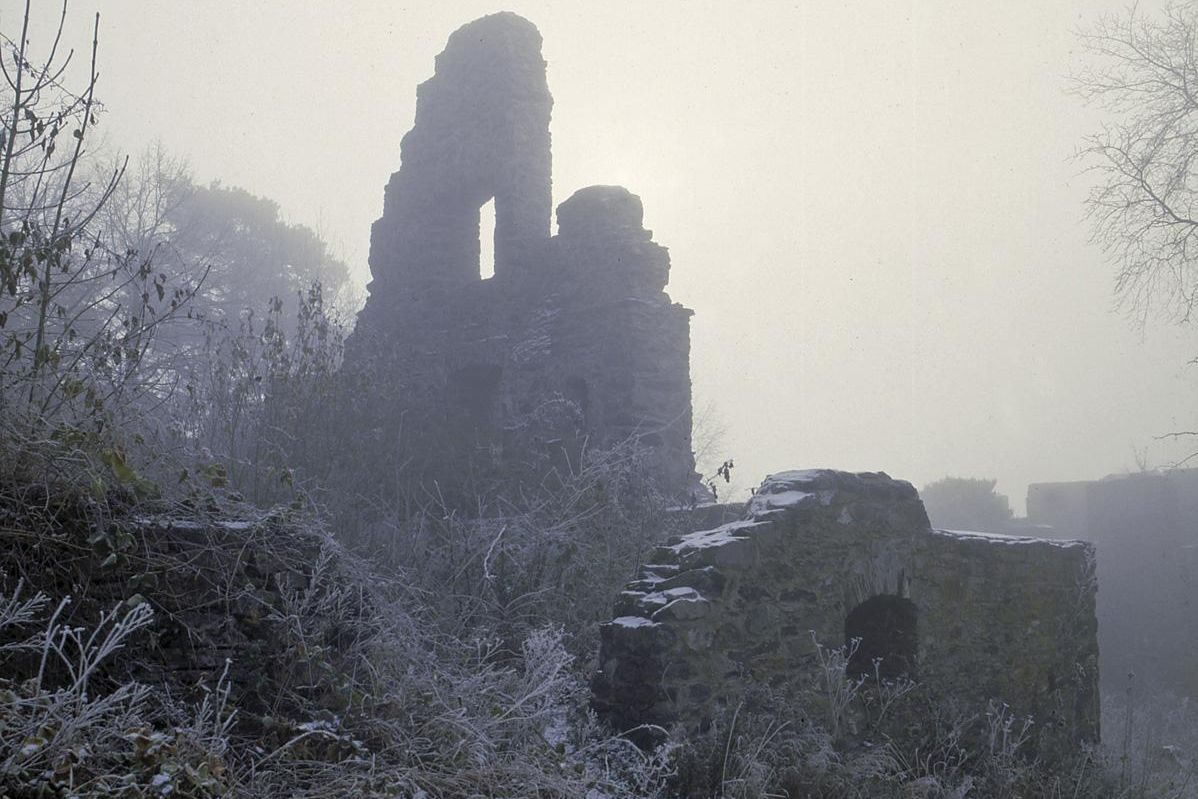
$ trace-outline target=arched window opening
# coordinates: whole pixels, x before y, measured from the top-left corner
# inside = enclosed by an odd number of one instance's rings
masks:
[[[875,675],[875,661],[878,661],[877,674],[883,679],[914,678],[917,649],[917,612],[914,604],[909,600],[893,595],[876,595],[858,605],[850,611],[845,622],[845,642],[851,654],[846,667],[846,675],[853,678],[864,676],[871,677]],[[853,645],[854,639],[859,639],[855,649]]]
[[[492,198],[480,208],[480,241],[480,258],[479,262],[481,279],[487,280],[495,275],[495,241],[496,219],[495,199]]]

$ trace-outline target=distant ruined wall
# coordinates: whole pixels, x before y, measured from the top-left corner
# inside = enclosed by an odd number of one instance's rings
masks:
[[[1037,751],[1048,757],[1075,750],[1079,742],[1099,740],[1097,653],[1092,549],[1088,544],[932,530],[914,487],[881,474],[820,471],[778,473],[764,481],[743,520],[673,539],[656,549],[639,577],[616,599],[615,620],[601,627],[600,671],[594,683],[594,705],[619,728],[679,722],[698,729],[732,706],[752,682],[783,690],[814,684],[820,668],[812,634],[824,646],[840,646],[853,636],[862,638],[856,665],[868,670],[871,658],[881,656],[884,676],[910,675],[938,695],[984,710],[988,699],[1007,702],[1015,714],[1035,716]]]
[[[1095,481],[1033,484],[1028,488],[1028,520],[1051,527],[1055,535],[1091,541],[1097,548],[1097,570],[1102,588],[1098,597],[1099,635],[1104,686],[1110,690],[1125,691],[1131,673],[1135,685],[1198,697],[1198,524],[1198,468],[1159,473],[1135,474]]]
[[[649,451],[652,472],[663,491],[680,498],[697,484],[691,442],[692,413],[689,362],[689,312],[665,294],[670,264],[668,253],[644,230],[641,200],[621,187],[595,186],[578,191],[558,207],[559,234],[550,238],[551,189],[549,120],[551,107],[539,34],[530,22],[507,12],[487,16],[456,31],[437,60],[435,75],[419,87],[415,127],[403,138],[401,167],[387,185],[383,215],[372,228],[370,296],[346,349],[347,372],[371,375],[358,384],[378,400],[360,411],[366,425],[390,441],[405,469],[419,479],[443,481],[474,468],[540,474],[547,468],[573,469],[582,450],[635,439]],[[495,198],[495,274],[484,281],[479,270],[479,208]]]

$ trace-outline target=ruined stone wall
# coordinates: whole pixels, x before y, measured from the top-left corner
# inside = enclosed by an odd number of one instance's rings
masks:
[[[372,230],[370,296],[347,347],[346,366],[361,391],[375,394],[377,401],[356,409],[369,429],[379,429],[404,470],[420,481],[446,483],[457,473],[478,469],[538,475],[546,468],[572,468],[582,450],[636,439],[647,448],[653,474],[667,494],[684,495],[697,482],[691,445],[692,420],[689,363],[689,310],[672,302],[665,291],[670,265],[668,253],[644,227],[641,200],[622,187],[596,186],[580,190],[558,207],[559,235],[549,237],[550,205],[549,95],[538,33],[531,23],[507,12],[478,19],[454,33],[437,61],[435,76],[419,87],[415,127],[403,139],[401,167],[387,186],[383,214]],[[496,203],[495,276],[483,281],[479,266],[479,207],[493,197]]]
[[[225,675],[233,691],[232,699],[244,722],[269,709],[298,670],[307,666],[296,653],[296,606],[325,595],[332,578],[317,586],[317,575],[340,567],[338,551],[324,531],[309,523],[288,520],[285,514],[264,512],[232,518],[210,510],[185,512],[177,508],[169,515],[133,516],[121,511],[111,516],[77,514],[71,493],[62,492],[63,514],[53,521],[25,505],[0,499],[0,514],[16,531],[29,530],[36,534],[7,539],[0,551],[0,576],[24,575],[25,597],[40,591],[65,606],[57,621],[73,627],[96,630],[104,614],[147,602],[155,615],[147,632],[132,640],[130,656],[104,660],[99,667],[104,680],[132,680],[163,688],[177,699],[191,701]],[[332,621],[304,620],[309,646],[331,644],[319,635],[332,629]],[[8,660],[15,673],[37,674],[37,658]],[[26,632],[10,628],[4,631],[7,638]]]
[[[530,252],[548,236],[551,207],[551,164],[549,122],[552,106],[538,31],[530,22],[507,12],[486,16],[454,32],[437,60],[434,76],[418,87],[415,126],[405,135],[401,147],[402,168],[393,175],[385,191],[383,217],[373,226],[370,264],[374,280],[370,294],[388,297],[388,307],[397,295],[414,294],[440,286],[457,286],[479,279],[479,208],[494,197],[496,216],[495,239],[496,275],[509,275],[528,265]]]
[[[935,694],[984,711],[988,699],[1007,702],[1015,714],[1035,716],[1038,751],[1049,756],[1098,738],[1097,651],[1091,547],[1085,544],[931,530],[915,489],[884,475],[816,471],[780,473],[764,481],[743,520],[677,538],[656,549],[639,577],[617,598],[614,620],[603,626],[599,673],[594,686],[596,707],[619,728],[678,722],[700,728],[737,701],[751,683],[794,692],[816,681],[820,664],[814,641],[831,648],[861,636],[857,665],[879,656],[888,674],[911,676]]]

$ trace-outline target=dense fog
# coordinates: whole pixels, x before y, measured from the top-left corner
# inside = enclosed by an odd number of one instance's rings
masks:
[[[1198,2],[1063,1],[1044,4],[766,2],[450,3],[104,0],[0,0],[0,797],[475,797],[625,799],[1198,797],[1198,497],[1197,338]]]
[[[734,457],[741,492],[772,470],[810,466],[883,470],[921,485],[948,475],[992,477],[1020,511],[1028,482],[1083,479],[1174,464],[1188,449],[1156,437],[1189,426],[1195,382],[1192,330],[1154,321],[1141,329],[1115,308],[1112,268],[1089,239],[1082,202],[1092,181],[1073,153],[1105,117],[1069,94],[1070,77],[1086,65],[1074,31],[1121,2],[980,7],[956,3],[764,3],[741,7],[686,3],[610,3],[586,12],[558,3],[512,2],[543,32],[553,108],[554,203],[590,183],[624,184],[644,200],[647,226],[672,253],[671,296],[694,310],[692,370],[702,470]],[[176,6],[117,1],[101,8],[102,128],[115,150],[135,153],[153,141],[188,161],[199,183],[217,180],[277,200],[286,219],[311,226],[329,240],[364,286],[370,223],[379,216],[385,177],[399,167],[399,140],[413,122],[414,85],[432,75],[432,60],[450,30],[493,8],[474,2],[426,5],[354,2],[335,10],[270,2]],[[90,32],[80,17],[67,26],[71,44],[83,52]],[[42,24],[57,15],[53,3],[36,4]]]

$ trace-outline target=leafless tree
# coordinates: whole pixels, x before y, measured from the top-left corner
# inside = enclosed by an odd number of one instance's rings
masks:
[[[1121,14],[1105,16],[1078,34],[1090,64],[1076,75],[1071,89],[1086,101],[1103,109],[1110,117],[1100,130],[1086,138],[1078,154],[1098,179],[1086,202],[1094,240],[1102,247],[1116,269],[1116,293],[1123,308],[1141,325],[1151,318],[1189,321],[1198,302],[1198,133],[1198,3],[1190,2],[1167,5],[1158,15],[1147,15],[1135,6]]]

